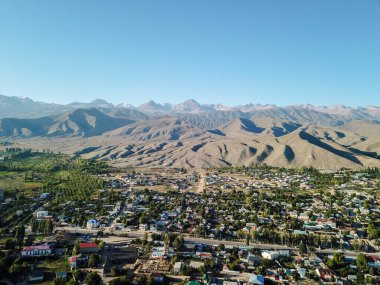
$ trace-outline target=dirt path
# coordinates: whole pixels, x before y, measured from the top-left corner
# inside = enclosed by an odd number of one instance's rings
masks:
[[[200,179],[197,191],[199,193],[203,193],[204,190],[206,185],[206,178],[205,174],[201,172],[200,175]]]

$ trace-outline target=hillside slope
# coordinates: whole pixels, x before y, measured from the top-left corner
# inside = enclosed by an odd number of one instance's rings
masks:
[[[78,109],[62,115],[39,118],[40,119],[18,119],[8,118],[0,119],[0,137],[26,137],[45,136],[49,137],[66,136],[78,136],[85,137],[89,136],[100,135],[106,132],[120,127],[133,122],[134,121],[124,118],[117,118],[111,117],[94,108],[92,109]]]
[[[261,119],[252,120],[241,118],[232,120],[221,128],[216,130],[206,130],[174,117],[164,116],[159,118],[138,121],[104,133],[100,135],[83,138],[73,136],[48,138],[44,137],[37,137],[19,141],[24,145],[52,149],[83,156],[89,158],[107,160],[114,165],[123,166],[146,166],[153,167],[157,166],[178,167],[202,167],[236,165],[250,165],[254,163],[264,163],[275,166],[295,167],[310,166],[327,169],[344,167],[351,168],[357,168],[371,166],[380,166],[380,157],[378,151],[373,151],[360,147],[359,143],[363,142],[361,135],[341,128],[294,124],[288,121]]]

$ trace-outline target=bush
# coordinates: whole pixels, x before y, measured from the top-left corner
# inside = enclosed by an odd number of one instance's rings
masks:
[[[99,274],[95,272],[92,272],[88,273],[85,279],[85,283],[88,285],[99,285],[101,282],[101,278]]]
[[[116,277],[120,275],[120,270],[116,267],[112,267],[111,270],[111,275],[112,277]]]

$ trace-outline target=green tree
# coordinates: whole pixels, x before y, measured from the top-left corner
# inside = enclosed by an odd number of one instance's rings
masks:
[[[45,225],[45,229],[44,233],[49,235],[53,232],[53,228],[54,228],[52,220],[50,220],[50,219],[46,221]]]
[[[225,245],[223,244],[219,244],[217,248],[219,251],[223,251],[225,249]]]
[[[14,236],[18,245],[21,246],[23,245],[25,234],[25,227],[23,225],[16,227],[14,230]]]
[[[74,246],[72,254],[74,256],[79,254],[79,240],[76,240],[74,244]]]
[[[80,270],[74,270],[72,273],[72,275],[75,281],[79,281],[77,280],[83,278],[83,274],[85,274]]]
[[[20,275],[21,271],[21,266],[18,264],[13,264],[9,269],[9,274],[13,276],[14,277],[16,277]]]
[[[300,275],[297,271],[293,271],[292,276],[295,281],[299,281],[300,279]]]
[[[369,223],[368,226],[367,230],[368,236],[371,239],[377,239],[379,236],[379,232],[376,228],[373,223]]]
[[[177,236],[174,240],[173,242],[173,246],[177,251],[182,247],[183,241],[183,237],[181,240],[181,236]]]
[[[356,261],[357,266],[360,270],[365,271],[367,268],[367,261],[366,256],[362,253],[361,253],[357,256]]]
[[[99,285],[101,283],[101,279],[100,275],[96,272],[92,272],[88,273],[85,279],[85,283],[88,285]]]
[[[102,251],[103,250],[105,245],[104,241],[100,241],[98,245],[99,250]]]
[[[137,278],[137,282],[140,284],[148,284],[148,279],[145,275],[141,275]]]
[[[117,267],[113,266],[111,269],[111,276],[114,277],[115,277],[119,276],[120,272]]]
[[[335,252],[332,258],[327,260],[327,266],[332,269],[336,269],[342,267],[345,263],[344,258],[344,254],[341,252]]]
[[[119,277],[119,279],[118,280],[120,285],[131,285],[132,283],[132,282],[128,276],[124,276],[126,275]]]
[[[90,267],[94,267],[98,266],[101,260],[101,256],[98,254],[91,254],[88,262],[88,266]]]
[[[14,239],[7,239],[5,243],[5,248],[7,249],[11,249],[11,250],[15,249],[16,244],[16,240]]]
[[[34,218],[32,218],[30,224],[32,232],[35,232],[33,233],[37,232],[38,228],[38,220]]]
[[[301,242],[299,245],[300,254],[301,253],[303,254],[307,253],[307,247],[305,243]]]

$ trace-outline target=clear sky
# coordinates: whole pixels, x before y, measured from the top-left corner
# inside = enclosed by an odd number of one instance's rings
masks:
[[[351,105],[380,105],[380,0],[243,0],[104,0],[0,0],[0,94],[12,96],[27,96],[33,99],[61,103],[76,101],[88,102],[99,97],[114,103],[130,103],[136,105],[152,99],[158,102],[176,103],[192,98],[202,103],[222,103],[228,105],[236,105],[248,103],[271,103],[282,105],[309,103],[320,105],[342,104]]]

